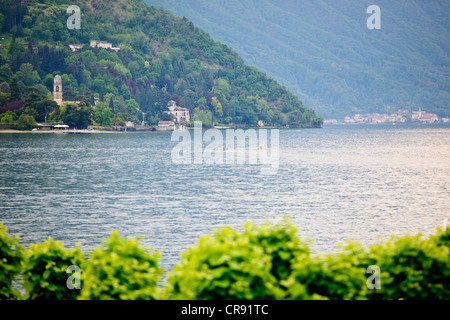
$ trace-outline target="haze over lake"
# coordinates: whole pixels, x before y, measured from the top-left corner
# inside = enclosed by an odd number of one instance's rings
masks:
[[[314,239],[314,252],[333,252],[336,244],[347,239],[359,240],[366,244],[395,235],[423,233],[430,234],[450,216],[450,126],[340,126],[305,130],[280,130],[280,165],[277,175],[261,176],[259,165],[175,165],[171,159],[171,152],[176,143],[171,141],[171,132],[82,134],[0,134],[0,222],[8,226],[10,234],[20,234],[22,244],[44,241],[48,236],[61,241],[69,248],[79,241],[83,250],[91,250],[107,237],[111,229],[119,230],[122,236],[144,236],[142,243],[162,252],[161,266],[168,272],[178,262],[180,253],[190,245],[195,245],[200,235],[208,234],[217,227],[230,226],[240,229],[247,220],[259,224],[268,219],[279,221],[286,213],[300,230],[299,236]]]

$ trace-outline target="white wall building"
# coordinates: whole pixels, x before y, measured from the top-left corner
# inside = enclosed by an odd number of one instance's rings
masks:
[[[175,118],[175,122],[178,123],[190,122],[190,116],[189,109],[176,106],[176,102],[172,100],[168,102],[168,106],[169,110],[164,113],[172,114]]]
[[[121,49],[118,47],[112,47],[112,44],[108,42],[104,41],[92,40],[90,40],[90,45],[93,49],[94,48],[98,47],[106,49],[110,49],[116,52],[117,52]]]

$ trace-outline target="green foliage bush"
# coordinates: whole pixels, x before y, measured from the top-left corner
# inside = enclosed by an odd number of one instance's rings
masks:
[[[0,123],[10,124],[14,123],[14,121],[17,116],[16,114],[10,111],[7,111],[7,112],[1,115],[0,116]]]
[[[158,266],[159,252],[151,252],[140,246],[137,239],[125,239],[120,237],[118,232],[115,231],[111,233],[109,240],[104,241],[104,247],[99,247],[94,250],[86,266],[85,272],[83,276],[83,282],[80,299],[87,300],[152,300],[158,298],[157,284],[163,272]]]
[[[371,264],[368,259],[367,254],[359,243],[349,243],[342,252],[334,254],[320,255],[313,257],[308,256],[300,257],[293,266],[293,271],[290,278],[285,283],[287,290],[286,299],[317,300],[344,300],[365,299],[367,288],[366,283],[367,279],[366,270]]]
[[[450,227],[425,240],[419,235],[394,238],[387,242],[375,244],[365,248],[359,242],[350,242],[338,252],[333,254],[311,256],[306,245],[296,238],[294,228],[289,225],[264,226],[257,227],[250,224],[245,227],[245,232],[240,234],[227,228],[215,233],[213,237],[202,237],[198,246],[183,253],[181,263],[175,267],[167,282],[166,293],[170,299],[315,299],[347,300],[362,299],[450,299],[450,254],[449,249]],[[368,281],[371,274],[367,270],[369,266],[376,266],[380,268],[381,289],[368,289]]]
[[[23,258],[22,249],[18,242],[19,236],[11,237],[8,232],[6,227],[0,224],[0,300],[9,300],[19,298],[19,291],[14,288],[12,284],[16,276],[18,276],[21,270],[21,262]]]
[[[445,231],[438,228],[437,234],[425,239],[420,235],[411,236],[407,236],[399,238],[394,237],[385,243],[380,243],[369,247],[369,259],[374,260],[381,270],[381,290],[371,291],[368,296],[371,299],[412,299],[416,300],[427,299],[447,300],[450,299],[450,227],[447,227]]]
[[[258,226],[247,223],[241,233],[227,227],[216,231],[210,236],[202,236],[197,246],[193,246],[181,255],[181,260],[169,275],[164,289],[158,289],[157,285],[164,271],[157,266],[160,254],[139,245],[139,239],[125,239],[120,237],[118,232],[113,231],[104,245],[96,248],[86,263],[78,247],[65,251],[63,244],[49,239],[41,244],[31,244],[29,250],[23,251],[18,243],[18,237],[12,238],[0,224],[0,299],[22,299],[12,285],[14,279],[22,272],[26,299],[72,299],[95,300],[118,299],[122,300],[179,299],[207,300],[218,299],[252,300],[265,299],[309,299],[352,300],[357,299],[382,300],[418,300],[423,299],[450,300],[450,226],[443,230],[437,228],[437,233],[426,238],[420,235],[399,237],[365,247],[358,242],[349,242],[336,253],[323,255],[311,255],[306,242],[298,239],[296,229],[286,220],[273,226],[268,223]],[[81,267],[81,291],[67,289],[67,280],[72,274],[66,271],[71,264]],[[368,289],[371,274],[367,270],[370,265],[379,267],[381,289]]]
[[[17,124],[17,129],[20,130],[30,130],[38,126],[37,125],[37,124],[34,117],[31,115],[22,114],[19,118]]]
[[[425,239],[419,234],[415,236],[393,237],[387,242],[377,243],[364,248],[357,242],[349,242],[340,253],[316,257],[312,259],[306,257],[298,261],[293,268],[292,276],[286,284],[289,292],[288,299],[345,299],[396,300],[400,299],[413,300],[429,299],[442,300],[450,300],[450,253],[449,249],[450,227],[443,231],[438,228],[437,234]],[[366,273],[368,267],[374,265],[380,268],[380,289],[369,290],[367,286],[367,279],[371,274]]]
[[[212,237],[204,236],[200,238],[198,246],[189,248],[187,252],[183,253],[181,263],[175,266],[167,281],[166,296],[171,299],[244,299],[248,300],[257,299],[279,299],[283,298],[285,290],[282,283],[290,274],[293,261],[298,256],[308,255],[308,249],[295,235],[297,229],[284,222],[271,227],[268,223],[258,227],[249,223],[245,225],[245,229],[242,234],[227,228],[215,232]]]
[[[76,247],[65,251],[63,243],[50,238],[44,242],[39,244],[30,244],[30,249],[26,250],[22,273],[23,275],[23,284],[26,291],[25,299],[34,300],[71,300],[76,299],[79,294],[79,290],[74,289],[70,290],[67,286],[67,281],[71,273],[67,273],[67,268],[72,265],[80,267],[82,269],[85,261],[83,253]]]

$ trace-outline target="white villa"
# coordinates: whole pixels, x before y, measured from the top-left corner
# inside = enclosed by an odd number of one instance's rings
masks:
[[[117,52],[121,49],[118,47],[112,47],[112,44],[108,42],[104,41],[92,40],[90,40],[90,46],[93,48],[100,47],[98,48],[110,49],[116,52]]]
[[[177,106],[175,101],[171,100],[168,104],[169,111],[165,111],[165,113],[172,114],[175,118],[175,122],[178,123],[190,122],[190,116],[189,109]]]
[[[73,51],[71,52],[74,52],[83,48],[84,46],[84,44],[69,44],[69,48]]]

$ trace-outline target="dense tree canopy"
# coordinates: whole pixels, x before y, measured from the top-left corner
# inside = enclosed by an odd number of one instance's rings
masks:
[[[74,125],[85,127],[93,120],[102,125],[123,125],[127,120],[140,124],[144,112],[146,123],[154,124],[161,120],[169,100],[175,100],[180,105],[190,110],[192,119],[206,119],[209,125],[222,123],[255,126],[260,119],[268,125],[320,126],[323,121],[283,87],[254,68],[246,66],[241,58],[228,47],[213,40],[185,18],[177,18],[161,8],[149,7],[140,0],[126,1],[122,0],[108,1],[97,0],[87,1],[29,1],[27,6],[11,0],[1,0],[0,13],[4,18],[0,20],[2,31],[7,37],[2,42],[7,50],[0,50],[0,83],[5,82],[9,88],[4,95],[0,112],[13,112],[18,118],[23,114],[32,116],[38,121],[70,122]],[[56,75],[61,75],[64,101],[86,101],[86,106],[58,106],[52,103],[53,80]],[[69,16],[65,11],[69,5],[77,4],[81,9],[81,29],[68,29],[66,22]],[[90,40],[106,41],[119,48],[118,52],[109,49],[90,46]],[[99,110],[88,111],[83,109],[94,104],[95,98],[100,101]],[[69,44],[84,44],[82,49],[73,51],[69,48]]]

